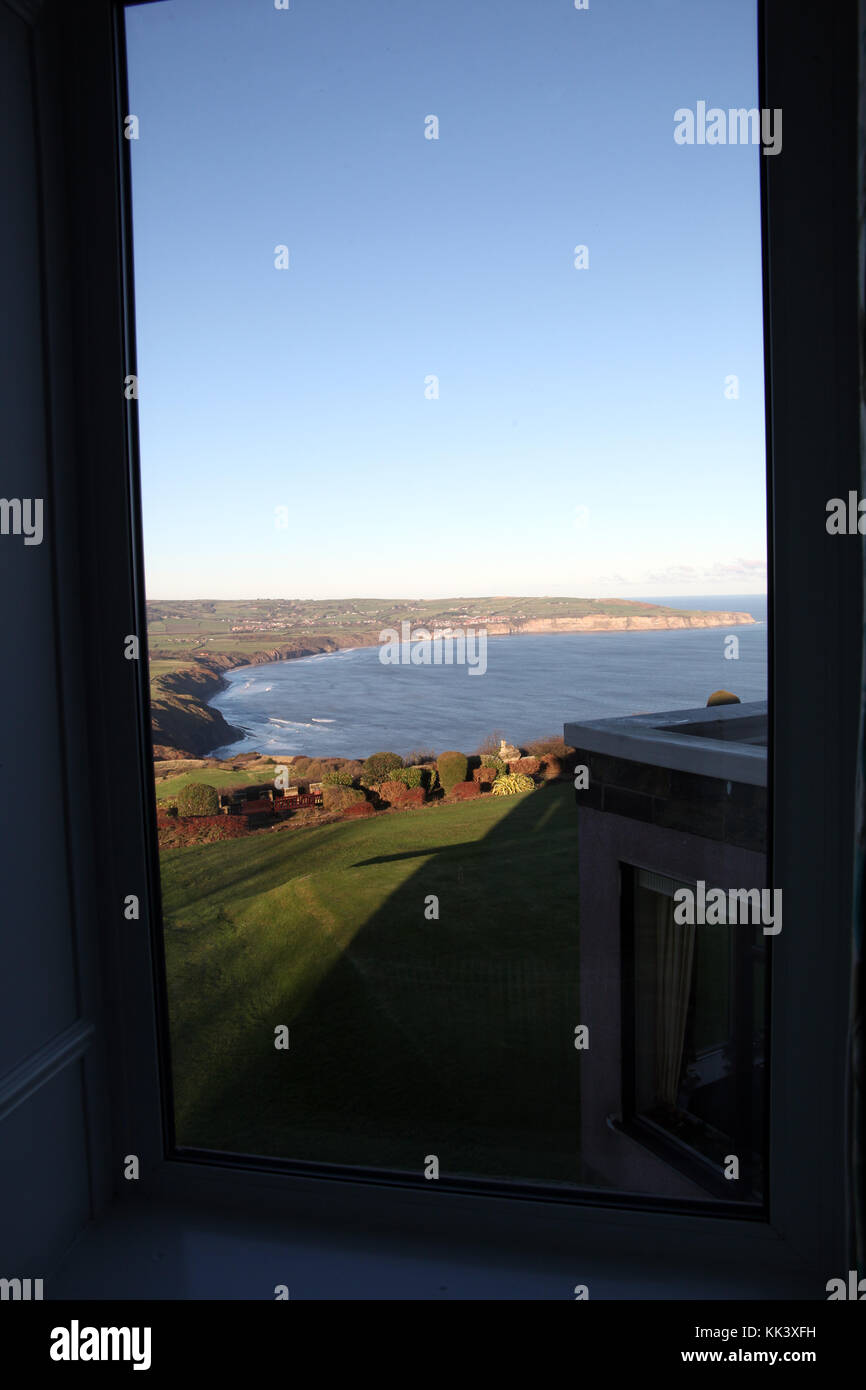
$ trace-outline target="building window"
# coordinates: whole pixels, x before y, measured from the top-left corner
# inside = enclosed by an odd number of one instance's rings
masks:
[[[623,866],[623,915],[625,1002],[624,1057],[624,1123],[715,1195],[760,1203],[763,1187],[766,1026],[765,1021],[766,944],[760,926],[721,923],[694,925],[677,922],[675,895],[681,888],[695,895],[696,883],[682,883],[651,871]]]

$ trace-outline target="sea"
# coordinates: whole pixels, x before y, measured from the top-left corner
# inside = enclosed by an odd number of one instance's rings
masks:
[[[226,672],[224,689],[208,702],[245,733],[240,741],[213,750],[212,757],[227,758],[253,751],[274,755],[363,758],[376,751],[473,751],[494,732],[516,745],[563,732],[564,723],[605,717],[704,707],[711,692],[724,687],[744,701],[767,699],[767,595],[649,597],[646,601],[686,609],[747,612],[755,624],[718,628],[597,633],[527,634],[488,638],[484,674],[470,674],[469,666],[382,664],[380,646],[344,650]]]

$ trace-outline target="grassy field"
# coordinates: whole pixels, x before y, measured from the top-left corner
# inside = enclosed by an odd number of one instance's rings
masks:
[[[155,784],[157,800],[176,798],[184,786],[193,783],[202,783],[213,786],[220,792],[226,792],[243,787],[269,783],[273,784],[278,765],[269,764],[259,769],[248,767],[233,771],[230,766],[225,769],[210,767],[196,768],[165,778],[157,778]]]
[[[571,785],[557,782],[520,796],[431,807],[301,830],[266,831],[244,840],[164,852],[161,858],[178,1139],[182,1144],[422,1172],[426,1154],[438,1154],[441,1172],[558,1181],[578,1181],[578,1054],[572,1045],[578,1010],[576,829]],[[291,1028],[289,1051],[274,1049],[274,1028],[281,1023]],[[439,899],[439,921],[424,918],[429,895]]]

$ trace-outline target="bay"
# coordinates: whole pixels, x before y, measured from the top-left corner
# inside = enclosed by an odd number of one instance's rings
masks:
[[[756,623],[735,627],[627,632],[528,634],[488,638],[486,673],[471,676],[466,666],[382,665],[379,647],[358,648],[226,672],[225,687],[210,702],[231,724],[244,730],[242,740],[214,751],[215,757],[228,758],[245,752],[362,758],[382,749],[404,754],[414,750],[472,752],[495,730],[519,746],[534,738],[561,734],[567,721],[704,706],[712,691],[725,687],[745,701],[767,699],[767,600],[765,595],[655,597],[650,601],[682,608],[748,612]],[[725,659],[726,636],[738,637],[738,659]]]

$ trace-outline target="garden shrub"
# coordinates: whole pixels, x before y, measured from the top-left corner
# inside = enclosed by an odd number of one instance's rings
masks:
[[[408,787],[404,782],[392,779],[380,785],[379,794],[382,800],[393,806],[400,807],[411,805],[423,804],[426,798],[426,794],[422,786]]]
[[[465,754],[452,750],[441,753],[438,759],[438,766],[439,780],[447,795],[453,786],[459,783],[466,782],[468,771],[468,760]]]
[[[201,783],[191,783],[183,787],[179,793],[177,799],[178,815],[183,816],[207,816],[219,814],[219,796],[217,791],[212,785]]]
[[[535,784],[530,776],[520,773],[505,773],[497,777],[492,786],[491,790],[494,795],[511,795],[532,790]]]
[[[505,772],[506,768],[506,763],[496,754],[484,754],[481,758],[481,767],[492,769],[499,773]]]
[[[551,736],[534,740],[525,745],[527,753],[540,758],[544,758],[549,755],[553,755],[559,758],[565,768],[569,757],[574,755],[575,749],[565,743],[563,737],[559,736]]]
[[[347,807],[344,812],[345,818],[354,817],[358,817],[371,816],[375,814],[375,808],[371,802],[365,800]]]
[[[364,782],[368,785],[374,785],[386,781],[394,770],[403,767],[403,761],[400,756],[392,752],[379,752],[369,756],[364,762],[362,776]]]
[[[498,774],[496,769],[483,765],[473,770],[472,780],[480,785],[488,785],[492,784]]]
[[[449,795],[454,801],[461,801],[475,798],[481,796],[481,787],[479,783],[472,781],[462,781],[452,785]]]
[[[426,793],[423,787],[413,787],[405,790],[400,803],[402,807],[411,807],[424,805],[426,800]]]
[[[393,770],[389,775],[388,781],[401,783],[407,788],[423,787],[424,783],[423,768],[411,766]]]
[[[353,783],[352,773],[344,770],[332,770],[323,774],[322,779],[323,787],[334,786],[351,787]]]
[[[555,780],[563,774],[563,762],[559,757],[553,754],[547,754],[542,759],[541,771],[545,781]]]
[[[328,785],[323,788],[323,808],[327,811],[338,811],[345,810],[350,807],[365,802],[366,798],[362,790],[341,785]]]
[[[509,773],[522,774],[530,776],[536,775],[540,770],[541,764],[539,758],[532,756],[515,760],[510,763],[508,767]]]

